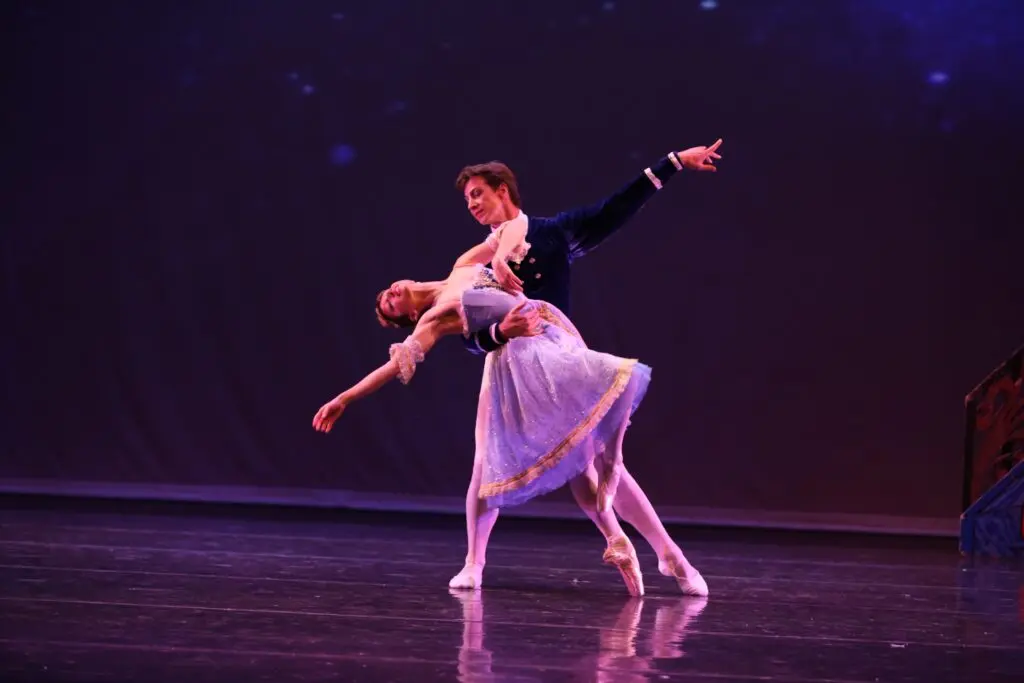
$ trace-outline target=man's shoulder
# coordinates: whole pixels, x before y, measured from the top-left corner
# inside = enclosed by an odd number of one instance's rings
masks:
[[[530,215],[528,218],[528,229],[532,230],[536,229],[541,230],[549,228],[553,226],[557,226],[565,220],[565,214],[559,214],[555,216],[536,216]]]
[[[565,238],[565,227],[560,216],[532,216],[528,217],[528,226],[526,238],[531,245],[532,252],[538,257],[546,258],[564,252],[567,246]]]
[[[556,216],[529,216],[527,228],[527,239],[535,244],[544,243],[550,245],[561,242],[560,238],[564,232],[565,228],[561,214],[560,214]]]

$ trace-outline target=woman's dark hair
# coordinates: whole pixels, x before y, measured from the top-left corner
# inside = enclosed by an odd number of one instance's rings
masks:
[[[395,316],[390,316],[385,313],[381,306],[382,299],[388,290],[384,289],[376,297],[375,309],[377,318],[381,325],[387,327],[415,327],[416,321],[411,318],[407,315]]]

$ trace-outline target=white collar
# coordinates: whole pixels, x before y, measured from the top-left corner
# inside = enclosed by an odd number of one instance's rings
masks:
[[[496,225],[491,225],[490,228],[493,233],[500,228],[504,224],[515,220],[521,216],[528,221],[528,216],[520,209],[515,213],[517,214],[507,221],[505,221]]]

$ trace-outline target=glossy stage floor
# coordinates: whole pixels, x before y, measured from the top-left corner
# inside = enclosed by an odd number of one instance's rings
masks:
[[[3,497],[0,542],[0,681],[17,681],[417,681],[923,681],[1024,681],[1024,573],[1019,564],[962,560],[953,539],[914,539],[677,528],[672,532],[709,581],[710,600],[681,597],[672,581],[657,574],[653,551],[637,542],[647,582],[648,596],[630,600],[616,571],[600,563],[603,545],[593,529],[581,523],[503,519],[495,529],[484,591],[451,594],[446,581],[460,566],[465,546],[459,518],[176,504],[154,504]]]

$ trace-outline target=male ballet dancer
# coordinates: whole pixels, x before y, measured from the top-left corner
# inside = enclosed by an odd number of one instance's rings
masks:
[[[553,304],[570,316],[570,270],[573,262],[596,248],[634,216],[677,173],[685,169],[703,172],[715,172],[714,160],[722,158],[717,151],[722,142],[721,138],[709,147],[700,146],[669,154],[634,178],[630,183],[604,200],[590,206],[562,212],[553,217],[528,217],[527,241],[531,247],[522,263],[491,262],[495,276],[504,287]],[[621,478],[613,505],[616,512],[642,534],[659,558],[659,569],[663,574],[675,577],[685,594],[708,595],[706,582],[670,538],[648,499],[631,474],[621,465]],[[457,176],[456,187],[463,195],[469,211],[478,222],[493,229],[521,215],[521,200],[515,175],[504,163],[493,161],[465,167]],[[468,549],[465,567],[450,582],[450,588],[481,588],[487,542],[498,516],[498,508],[489,509],[480,495],[480,473],[475,466],[466,501]],[[514,337],[524,333],[536,321],[517,308],[502,321],[465,338],[466,345],[473,353],[487,353],[497,349]],[[593,514],[590,502],[576,499],[589,516]],[[475,249],[489,250],[485,242]]]

